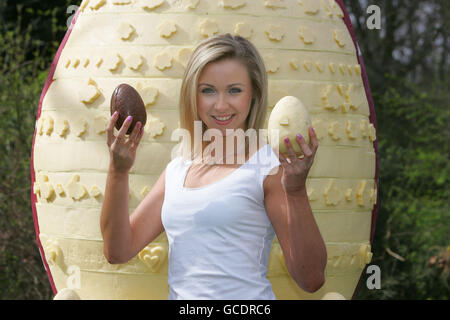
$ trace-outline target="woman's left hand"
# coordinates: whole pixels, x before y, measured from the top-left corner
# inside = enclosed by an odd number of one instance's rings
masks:
[[[299,159],[298,156],[295,152],[291,143],[287,137],[283,140],[288,150],[288,154],[284,155],[280,153],[279,158],[283,171],[281,180],[284,190],[287,194],[295,194],[304,189],[306,189],[306,180],[310,169],[313,163],[316,152],[318,148],[318,139],[311,126],[308,130],[311,143],[307,144],[304,138],[298,135],[297,134],[296,141],[302,150],[304,157]]]

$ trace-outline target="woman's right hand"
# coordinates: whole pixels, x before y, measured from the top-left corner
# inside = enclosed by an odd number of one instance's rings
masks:
[[[109,148],[110,158],[110,168],[116,172],[121,173],[128,173],[133,165],[135,160],[137,148],[143,135],[142,122],[137,122],[131,134],[126,139],[125,134],[132,122],[132,117],[130,116],[124,121],[121,128],[116,136],[114,136],[114,130],[116,122],[118,118],[118,112],[115,112],[111,117],[106,130],[107,134],[107,144]]]

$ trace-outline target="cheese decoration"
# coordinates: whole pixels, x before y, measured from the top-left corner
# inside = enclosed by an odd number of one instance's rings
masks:
[[[371,235],[377,195],[376,164],[376,135],[373,106],[370,106],[363,79],[365,75],[344,16],[349,20],[340,0],[187,0],[83,0],[57,53],[40,101],[32,150],[31,184],[33,188],[32,205],[38,245],[55,295],[68,289],[81,299],[168,299],[168,240],[164,232],[127,263],[112,266],[105,260],[99,223],[110,157],[106,141],[106,127],[110,117],[110,96],[120,83],[127,83],[139,91],[146,106],[148,120],[129,178],[129,213],[133,212],[152,187],[171,159],[172,150],[179,141],[171,140],[172,133],[179,125],[179,96],[183,74],[190,56],[201,41],[214,35],[228,33],[245,37],[256,46],[264,62],[268,78],[268,112],[264,128],[268,128],[270,118],[274,125],[290,134],[300,133],[308,140],[308,133],[305,127],[311,123],[319,139],[319,147],[307,181],[307,192],[314,215],[327,247],[326,281],[320,290],[312,294],[302,291],[289,275],[281,248],[276,236],[272,244],[267,276],[278,299],[292,299],[351,298],[365,266],[371,259]],[[75,279],[79,286],[67,288]]]

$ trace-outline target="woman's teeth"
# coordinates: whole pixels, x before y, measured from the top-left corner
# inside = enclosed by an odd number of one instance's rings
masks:
[[[233,115],[231,115],[227,117],[219,117],[213,116],[214,118],[220,121],[225,121],[230,119]]]

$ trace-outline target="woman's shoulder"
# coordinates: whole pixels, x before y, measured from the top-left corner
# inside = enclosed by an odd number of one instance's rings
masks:
[[[266,144],[260,148],[258,152],[258,157],[255,157],[259,165],[266,170],[271,170],[275,167],[279,166],[280,164],[279,158],[275,149],[274,151],[270,144]]]
[[[192,163],[192,160],[187,158],[185,158],[181,156],[177,156],[177,157],[171,159],[168,165],[173,166],[184,166],[188,165]]]
[[[262,172],[261,173],[263,177],[263,185],[264,193],[269,192],[272,186],[278,186],[281,181],[281,170],[282,170],[278,155],[276,150],[274,150],[270,144],[265,144],[260,150],[259,154],[260,158],[259,159],[261,167]]]
[[[184,167],[187,163],[187,161],[181,156],[174,156],[176,157],[172,157],[170,161],[167,163],[166,167],[166,171],[169,171],[169,173],[175,171],[176,171]]]

